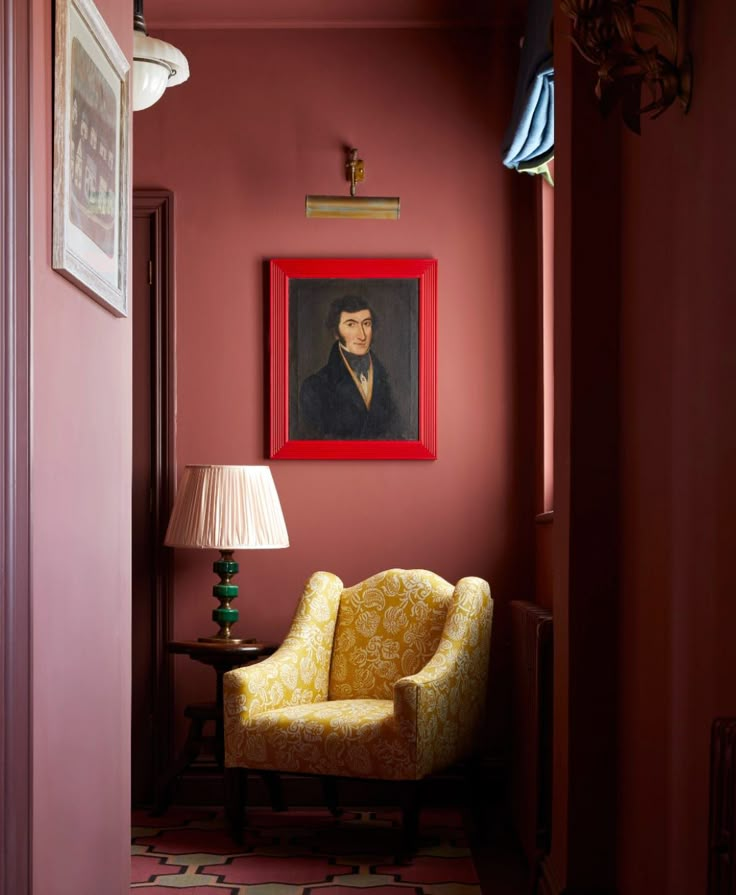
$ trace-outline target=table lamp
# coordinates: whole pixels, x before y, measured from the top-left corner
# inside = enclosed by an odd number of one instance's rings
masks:
[[[289,546],[287,530],[270,468],[266,466],[187,465],[179,485],[164,542],[167,546],[219,550],[221,558],[213,563],[213,570],[221,579],[213,588],[213,595],[221,603],[212,613],[212,618],[220,627],[214,636],[199,640],[216,643],[237,643],[243,640],[232,635],[231,627],[238,620],[239,612],[229,604],[238,596],[238,586],[230,580],[239,570],[239,564],[232,559],[234,550],[284,548]]]

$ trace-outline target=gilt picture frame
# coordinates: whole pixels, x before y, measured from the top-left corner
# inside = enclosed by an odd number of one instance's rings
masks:
[[[129,126],[130,116],[129,63],[92,0],[56,0],[54,111],[53,212],[52,267],[119,318],[128,314],[129,190]]]
[[[335,459],[434,460],[437,455],[436,375],[437,307],[437,260],[429,258],[391,259],[321,259],[275,258],[269,262],[270,423],[268,452],[271,459]]]

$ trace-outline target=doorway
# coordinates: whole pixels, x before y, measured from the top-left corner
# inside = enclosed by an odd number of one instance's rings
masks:
[[[133,190],[133,265],[132,288],[133,360],[132,587],[132,656],[131,789],[133,806],[152,805],[155,781],[169,761],[170,749],[172,672],[165,644],[171,639],[171,566],[169,552],[162,546],[172,503],[175,478],[174,433],[173,194],[167,190],[139,189]]]

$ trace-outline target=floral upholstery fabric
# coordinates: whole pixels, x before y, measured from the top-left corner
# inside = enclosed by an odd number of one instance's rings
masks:
[[[429,572],[401,572],[393,570],[375,576],[342,592],[335,633],[329,689],[329,699],[393,698],[393,686],[399,678],[416,673],[425,665],[437,649],[454,588],[440,577]]]
[[[417,779],[449,765],[472,751],[484,712],[492,614],[489,584],[478,578],[464,578],[454,587],[430,571],[393,569],[345,590],[338,577],[324,572],[315,573],[308,582],[285,641],[272,656],[258,664],[228,672],[224,677],[225,762],[227,766],[382,779]]]

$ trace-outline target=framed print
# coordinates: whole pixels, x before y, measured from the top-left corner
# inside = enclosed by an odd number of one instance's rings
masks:
[[[275,459],[409,459],[432,460],[436,458],[436,368],[437,262],[433,259],[273,259],[270,263],[270,458]]]
[[[56,0],[53,201],[53,267],[117,316],[127,316],[128,293],[129,139],[129,64],[92,0]]]

